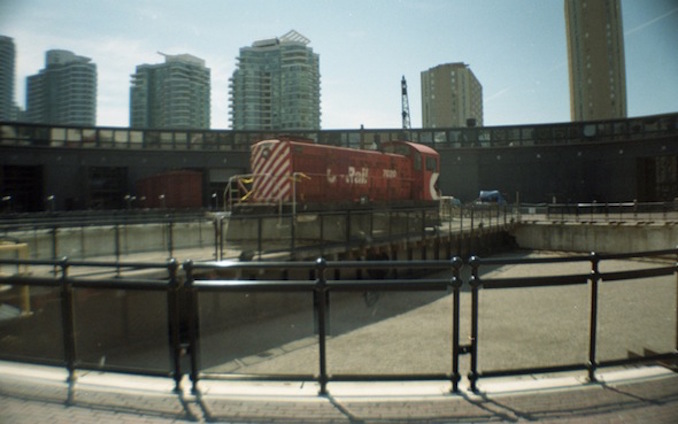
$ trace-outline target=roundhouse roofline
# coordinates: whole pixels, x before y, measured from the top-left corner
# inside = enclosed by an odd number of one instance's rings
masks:
[[[415,150],[420,151],[418,152],[429,154],[433,154],[437,155],[438,153],[436,150],[426,145],[421,144],[410,141],[400,140],[395,140],[391,141],[384,142],[381,144],[387,144],[391,143],[396,144],[404,144],[409,146]]]

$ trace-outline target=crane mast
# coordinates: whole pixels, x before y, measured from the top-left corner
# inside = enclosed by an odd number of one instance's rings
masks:
[[[401,96],[402,118],[402,129],[410,129],[411,126],[410,121],[410,117],[409,104],[407,90],[407,85],[405,77],[403,75],[401,82]]]

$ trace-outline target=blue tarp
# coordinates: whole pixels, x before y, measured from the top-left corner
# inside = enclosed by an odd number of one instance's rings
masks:
[[[506,201],[498,190],[481,190],[479,196],[478,201],[482,202],[502,204],[502,205],[507,203]]]

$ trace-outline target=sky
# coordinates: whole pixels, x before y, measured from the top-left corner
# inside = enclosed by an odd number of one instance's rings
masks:
[[[137,65],[161,63],[165,60],[158,52],[169,54],[187,53],[203,59],[211,70],[211,128],[229,129],[228,86],[240,49],[262,39],[279,37],[293,29],[311,40],[308,46],[320,55],[322,129],[397,128],[401,126],[401,77],[406,77],[412,128],[421,128],[420,73],[443,63],[465,62],[483,86],[484,126],[513,125],[570,121],[567,57],[563,0],[199,0],[0,0],[0,34],[14,38],[16,50],[16,103],[25,108],[25,79],[45,67],[45,52],[50,49],[63,49],[91,58],[98,68],[97,126],[129,127],[129,103],[130,77]],[[678,112],[678,0],[622,0],[625,46],[628,116],[640,116]]]

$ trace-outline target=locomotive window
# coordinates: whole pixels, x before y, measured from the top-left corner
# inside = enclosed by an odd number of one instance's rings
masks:
[[[421,171],[422,169],[422,158],[420,153],[416,151],[415,150],[413,157],[413,167],[415,171]]]
[[[426,160],[426,170],[429,171],[437,171],[437,162],[435,158],[433,157],[427,157]]]

